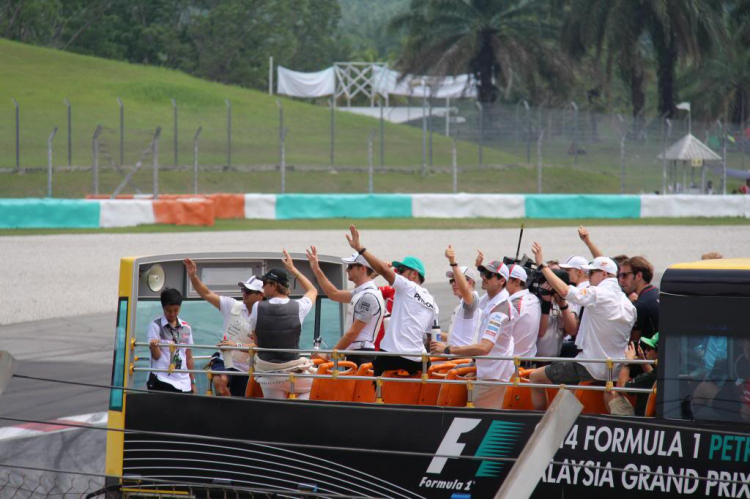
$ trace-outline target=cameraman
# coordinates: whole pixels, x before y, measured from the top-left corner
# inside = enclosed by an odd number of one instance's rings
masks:
[[[579,332],[579,347],[583,349],[575,358],[579,360],[594,359],[620,358],[625,351],[636,316],[635,308],[619,287],[616,276],[618,266],[608,257],[598,257],[586,267],[589,272],[590,288],[581,289],[567,285],[550,270],[543,259],[542,248],[536,241],[532,247],[535,261],[554,290],[568,301],[586,307],[586,313],[581,321]],[[577,384],[582,381],[607,380],[607,364],[599,363],[571,362],[558,362],[535,370],[530,375],[530,382],[542,384]],[[535,409],[546,410],[547,402],[544,390],[532,388],[532,399]]]
[[[555,292],[549,284],[546,282],[540,286],[544,290],[541,295],[541,316],[537,344],[537,357],[560,357],[564,336],[568,334],[576,334],[578,326],[577,320],[566,300]],[[556,261],[551,260],[547,262],[549,268],[554,271],[561,268]]]

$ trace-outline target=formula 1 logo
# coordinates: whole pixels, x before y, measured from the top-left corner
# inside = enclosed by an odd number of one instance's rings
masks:
[[[476,429],[483,420],[472,418],[454,418],[426,472],[430,474],[441,474],[451,456],[461,456],[467,444],[460,441],[464,435]],[[523,429],[523,423],[494,420],[490,425],[476,451],[475,456],[495,458],[508,456],[513,448]],[[504,466],[503,462],[491,459],[482,461],[475,476],[480,477],[497,477]]]

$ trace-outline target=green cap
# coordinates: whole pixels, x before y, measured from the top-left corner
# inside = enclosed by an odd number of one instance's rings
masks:
[[[404,266],[417,271],[422,278],[425,278],[425,268],[422,261],[418,258],[413,256],[407,256],[401,261],[393,261],[392,264],[394,268],[400,266]]]
[[[659,333],[657,331],[652,338],[641,338],[640,341],[653,349],[658,350]]]

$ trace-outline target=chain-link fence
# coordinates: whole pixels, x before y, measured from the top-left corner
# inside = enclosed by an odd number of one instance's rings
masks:
[[[64,99],[57,110],[13,99],[0,124],[0,197],[81,197],[86,195],[241,192],[355,192],[622,193],[676,192],[680,193],[724,193],[723,159],[707,163],[665,162],[658,155],[690,132],[724,158],[730,171],[750,168],[748,132],[743,124],[692,121],[686,112],[684,119],[670,120],[645,114],[635,117],[572,102],[558,108],[532,107],[525,102],[481,106],[473,100],[440,100],[404,99],[395,107],[366,109],[369,117],[331,109],[331,100],[319,100],[315,106],[289,99],[269,100],[261,107],[217,99],[184,103],[171,99],[131,107],[126,100],[85,105]],[[727,194],[740,187],[745,181],[729,178]],[[388,120],[398,113],[401,117],[399,125]]]

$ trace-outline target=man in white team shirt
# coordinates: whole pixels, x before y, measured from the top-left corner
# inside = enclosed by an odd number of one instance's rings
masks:
[[[589,287],[589,277],[587,267],[589,263],[587,259],[581,256],[571,256],[563,263],[558,265],[568,273],[570,283],[578,289],[583,289]],[[578,353],[580,349],[578,345],[578,333],[583,310],[582,306],[578,304],[569,303],[569,310],[575,317],[575,330],[569,333],[562,345],[560,355],[563,357],[575,357]]]
[[[544,262],[541,245],[534,243],[532,250],[535,260],[548,282],[556,292],[570,303],[575,303],[586,307],[586,311],[581,321],[579,335],[584,339],[580,346],[582,350],[575,358],[580,362],[557,362],[531,372],[530,379],[531,383],[576,384],[582,381],[599,380],[604,382],[607,378],[607,368],[605,363],[585,363],[585,359],[617,359],[622,357],[629,340],[631,331],[636,318],[636,309],[620,288],[617,279],[617,265],[608,257],[598,257],[589,265],[585,267],[589,272],[590,287],[581,289],[566,284],[555,275]],[[536,409],[545,410],[547,405],[546,395],[543,389],[532,389],[532,401]],[[613,379],[617,379],[618,369],[613,372]]]
[[[452,315],[447,343],[452,347],[468,345],[477,343],[481,313],[479,306],[479,294],[474,288],[479,279],[479,274],[473,267],[458,266],[454,249],[449,245],[444,254],[449,262],[451,269],[446,273],[454,295],[459,298],[459,303]]]
[[[250,313],[253,304],[263,299],[263,282],[253,275],[246,282],[238,282],[242,295],[241,301],[225,296],[221,296],[211,291],[197,276],[197,266],[190,258],[184,258],[184,264],[193,287],[200,297],[218,309],[223,317],[223,337],[217,346],[249,346],[251,342]],[[249,368],[249,353],[239,350],[227,350],[221,354],[217,353],[213,356],[211,369],[215,371],[236,371],[247,373]],[[229,375],[215,375],[213,379],[215,395],[244,397],[249,376]],[[225,356],[232,355],[232,362],[225,362]]]
[[[319,285],[328,298],[339,303],[349,303],[346,331],[333,348],[340,350],[375,351],[375,341],[385,314],[385,306],[382,294],[373,281],[377,274],[364,257],[356,253],[350,257],[342,258],[342,262],[347,264],[346,272],[348,280],[356,286],[353,290],[341,290],[335,287],[325,275],[321,269],[316,248],[312,246],[306,253],[312,269]],[[358,365],[373,362],[376,358],[371,355],[352,355],[350,359]],[[325,354],[317,354],[318,357],[326,358]]]
[[[441,342],[431,342],[432,353],[455,355],[512,357],[513,353],[513,338],[509,324],[513,313],[505,287],[509,277],[508,267],[500,261],[493,261],[486,265],[481,265],[483,257],[481,251],[476,262],[482,278],[482,288],[488,293],[480,299],[481,314],[479,330],[480,334],[479,339],[473,344],[461,346],[451,346]],[[477,379],[484,381],[508,381],[514,372],[513,362],[509,360],[476,359]],[[505,385],[475,385],[473,402],[478,408],[501,408],[505,392]]]
[[[417,356],[377,356],[373,364],[374,375],[379,376],[386,370],[404,369],[411,374],[422,370],[421,354],[426,353],[423,336],[437,323],[439,310],[432,295],[422,286],[425,276],[425,269],[421,260],[412,256],[407,256],[401,261],[392,261],[392,267],[369,252],[361,242],[359,233],[355,226],[350,225],[350,235],[346,236],[350,246],[379,274],[395,289],[394,303],[389,324],[380,345],[381,351],[413,354]]]
[[[522,265],[514,264],[509,267],[509,278],[506,288],[509,294],[509,300],[513,309],[513,316],[510,323],[514,342],[513,357],[535,357],[537,352],[537,342],[541,317],[541,307],[539,299],[526,288],[527,274]],[[523,361],[522,367],[534,367],[533,361]]]

